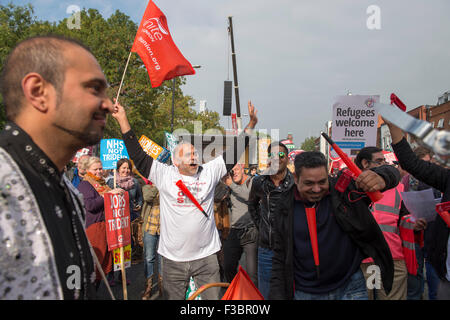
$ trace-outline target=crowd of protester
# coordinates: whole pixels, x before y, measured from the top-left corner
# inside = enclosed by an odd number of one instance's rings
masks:
[[[443,202],[450,201],[450,170],[433,162],[432,154],[422,148],[412,150],[402,131],[390,123],[392,146],[398,161],[388,164],[381,149],[371,146],[361,149],[354,161],[363,173],[356,177],[345,168],[330,175],[327,158],[319,151],[304,151],[290,161],[288,147],[274,140],[269,146],[267,168],[246,167],[239,160],[243,154],[226,149],[223,154],[203,164],[194,146],[186,142],[179,143],[172,152],[172,164],[164,164],[147,155],[139,144],[122,105],[111,101],[106,94],[107,82],[95,58],[88,48],[74,40],[53,36],[28,38],[16,47],[5,62],[1,79],[1,87],[8,121],[0,136],[0,177],[3,181],[0,217],[1,252],[0,299],[94,299],[102,280],[110,288],[123,278],[114,274],[112,252],[107,249],[104,194],[128,192],[130,205],[132,261],[143,265],[143,300],[150,300],[156,283],[160,299],[184,299],[190,280],[199,288],[210,283],[232,282],[241,264],[265,299],[326,300],[415,300],[424,298],[425,274],[429,299],[450,299],[449,227],[438,214],[433,222],[414,218],[404,204],[402,193],[432,188],[434,196]],[[83,155],[69,171],[66,166],[78,149],[98,143],[102,137],[108,113],[118,122],[130,159],[118,160],[116,170],[106,172],[99,157]],[[248,101],[249,123],[237,138],[247,146],[258,120],[256,108]],[[220,287],[212,287],[201,293],[202,300],[220,299]],[[384,197],[373,203],[367,194],[380,191]],[[75,269],[81,281],[72,281]],[[193,198],[198,201],[200,208],[193,203]],[[181,188],[181,183],[193,197]]]

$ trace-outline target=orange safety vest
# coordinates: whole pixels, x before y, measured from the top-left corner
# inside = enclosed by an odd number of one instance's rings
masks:
[[[383,198],[375,203],[371,209],[372,213],[380,228],[391,251],[393,259],[400,260],[404,260],[407,266],[408,272],[415,275],[417,272],[417,263],[415,254],[413,224],[410,220],[410,215],[403,217],[399,224],[400,211],[402,200],[401,193],[404,189],[404,186],[400,184],[395,188],[387,190],[383,194]],[[363,263],[374,261],[370,258],[364,260]]]

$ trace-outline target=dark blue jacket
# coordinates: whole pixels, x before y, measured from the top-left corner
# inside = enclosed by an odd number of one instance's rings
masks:
[[[354,181],[351,182],[343,193],[336,190],[335,186],[342,172],[335,178],[329,177],[329,183],[331,210],[335,217],[338,225],[347,234],[360,250],[363,258],[372,257],[376,265],[380,266],[381,276],[385,291],[389,293],[392,287],[394,269],[392,256],[388,245],[377,223],[369,209],[371,201],[365,194],[358,193]],[[269,299],[294,299],[294,221],[293,217],[294,211],[294,195],[287,205],[291,210],[282,211],[275,221],[274,243],[274,256],[272,262],[272,272]],[[371,169],[381,176],[385,180],[386,186],[385,190],[395,187],[400,182],[400,175],[397,169],[391,166],[386,165]]]
[[[71,181],[75,188],[78,188],[78,186],[83,179],[81,178],[80,177],[78,173],[78,168],[75,168],[73,177],[72,181]]]

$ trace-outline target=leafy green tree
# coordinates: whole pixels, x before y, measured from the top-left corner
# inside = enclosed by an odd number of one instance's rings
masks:
[[[314,151],[316,150],[316,146],[315,142],[317,139],[317,137],[315,137],[311,136],[311,137],[306,138],[303,143],[302,143],[300,148],[305,151]]]
[[[97,59],[110,85],[108,93],[111,99],[116,97],[122,76],[138,27],[128,16],[118,10],[106,19],[95,9],[84,9],[80,12],[81,29],[68,29],[67,18],[55,23],[39,20],[35,17],[32,5],[20,6],[9,4],[5,6],[0,5],[0,62],[2,66],[7,55],[14,46],[20,41],[34,35],[57,34],[77,39],[90,48]],[[130,123],[138,137],[143,134],[159,144],[163,144],[164,138],[164,131],[170,131],[171,121],[172,91],[172,81],[166,81],[157,88],[152,88],[150,82],[147,71],[141,59],[136,53],[132,53],[119,98],[119,102],[126,108]],[[191,96],[183,94],[181,86],[186,83],[186,77],[180,77],[176,79],[175,92],[175,108],[174,129],[184,128],[193,133],[194,121],[201,121],[203,132],[208,129],[215,128],[224,131],[219,124],[219,113],[208,111],[201,113],[194,111],[195,101]],[[120,130],[115,120],[109,116],[104,138],[121,138]],[[3,127],[5,121],[4,108],[2,104],[0,116],[0,127]]]

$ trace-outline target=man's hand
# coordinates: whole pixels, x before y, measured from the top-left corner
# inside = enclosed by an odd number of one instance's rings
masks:
[[[257,110],[251,102],[250,100],[248,103],[248,113],[250,117],[250,119],[249,123],[246,128],[247,129],[253,129],[256,125],[258,121],[257,114]]]
[[[418,231],[425,230],[427,226],[427,223],[425,219],[421,218],[418,218],[414,224],[414,231]]]
[[[125,133],[132,129],[127,118],[126,112],[123,106],[116,102],[113,107],[113,111],[112,115],[117,121],[121,129],[121,133]]]
[[[223,182],[228,186],[230,186],[233,182],[232,178],[230,174],[231,173],[227,173],[227,175],[223,178]]]
[[[371,170],[364,170],[358,177],[355,181],[357,187],[365,192],[373,192],[383,190],[386,186],[386,184],[383,178]]]
[[[115,194],[122,194],[126,191],[120,188],[116,188],[112,190],[111,189],[110,193]]]

